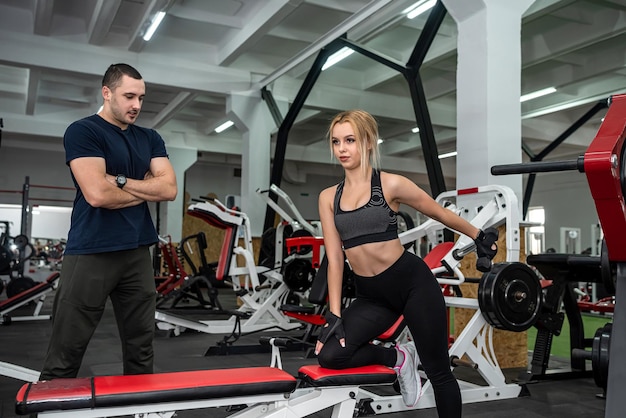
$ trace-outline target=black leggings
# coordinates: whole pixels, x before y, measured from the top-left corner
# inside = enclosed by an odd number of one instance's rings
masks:
[[[342,348],[336,338],[330,338],[319,353],[318,360],[322,367],[338,369],[378,364],[394,367],[396,360],[396,349],[370,344],[370,341],[389,329],[400,315],[404,315],[405,321],[413,337],[424,370],[433,387],[439,417],[460,417],[462,408],[460,390],[456,379],[451,371],[448,354],[448,333],[446,308],[441,288],[428,267],[420,257],[406,251],[399,259],[384,272],[374,277],[355,276],[356,298],[342,313],[342,317],[346,336],[346,347]]]

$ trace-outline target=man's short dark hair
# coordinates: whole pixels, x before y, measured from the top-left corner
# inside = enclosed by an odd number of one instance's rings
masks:
[[[102,86],[106,86],[110,89],[113,90],[119,85],[123,75],[126,75],[137,80],[141,80],[142,78],[141,74],[137,70],[131,66],[127,64],[121,63],[110,65],[106,71],[102,80]]]

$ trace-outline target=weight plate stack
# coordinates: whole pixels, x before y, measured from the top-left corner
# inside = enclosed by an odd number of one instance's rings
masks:
[[[592,352],[591,356],[593,376],[595,382],[598,387],[602,388],[606,391],[608,382],[609,362],[610,342],[612,330],[612,323],[608,323],[603,327],[598,329],[594,336],[592,344]]]

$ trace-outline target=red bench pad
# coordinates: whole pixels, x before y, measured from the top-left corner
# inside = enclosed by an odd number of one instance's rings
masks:
[[[222,369],[137,375],[111,376],[103,376],[90,378],[58,379],[25,384],[18,392],[16,400],[16,412],[20,415],[26,415],[43,411],[122,406],[205,399],[250,396],[259,394],[286,393],[292,392],[296,387],[296,379],[285,371],[271,367],[253,367],[247,368]]]
[[[327,386],[362,385],[389,384],[395,382],[396,378],[396,374],[394,370],[388,367],[381,365],[372,365],[353,368],[341,369],[336,370],[324,368],[318,365],[308,365],[299,368],[299,378],[308,386],[318,387]]]
[[[454,247],[455,243],[446,241],[437,245],[429,252],[423,258],[423,260],[428,266],[431,270],[442,266],[441,260],[450,252],[450,250]]]

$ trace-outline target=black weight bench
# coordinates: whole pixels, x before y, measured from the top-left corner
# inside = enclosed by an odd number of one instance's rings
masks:
[[[50,315],[39,315],[46,295],[56,289],[60,276],[59,272],[54,272],[46,280],[11,297],[0,302],[0,324],[9,324],[14,321],[21,321],[41,319],[45,320],[50,319]],[[9,313],[33,301],[36,301],[33,315],[29,316],[10,317]]]

